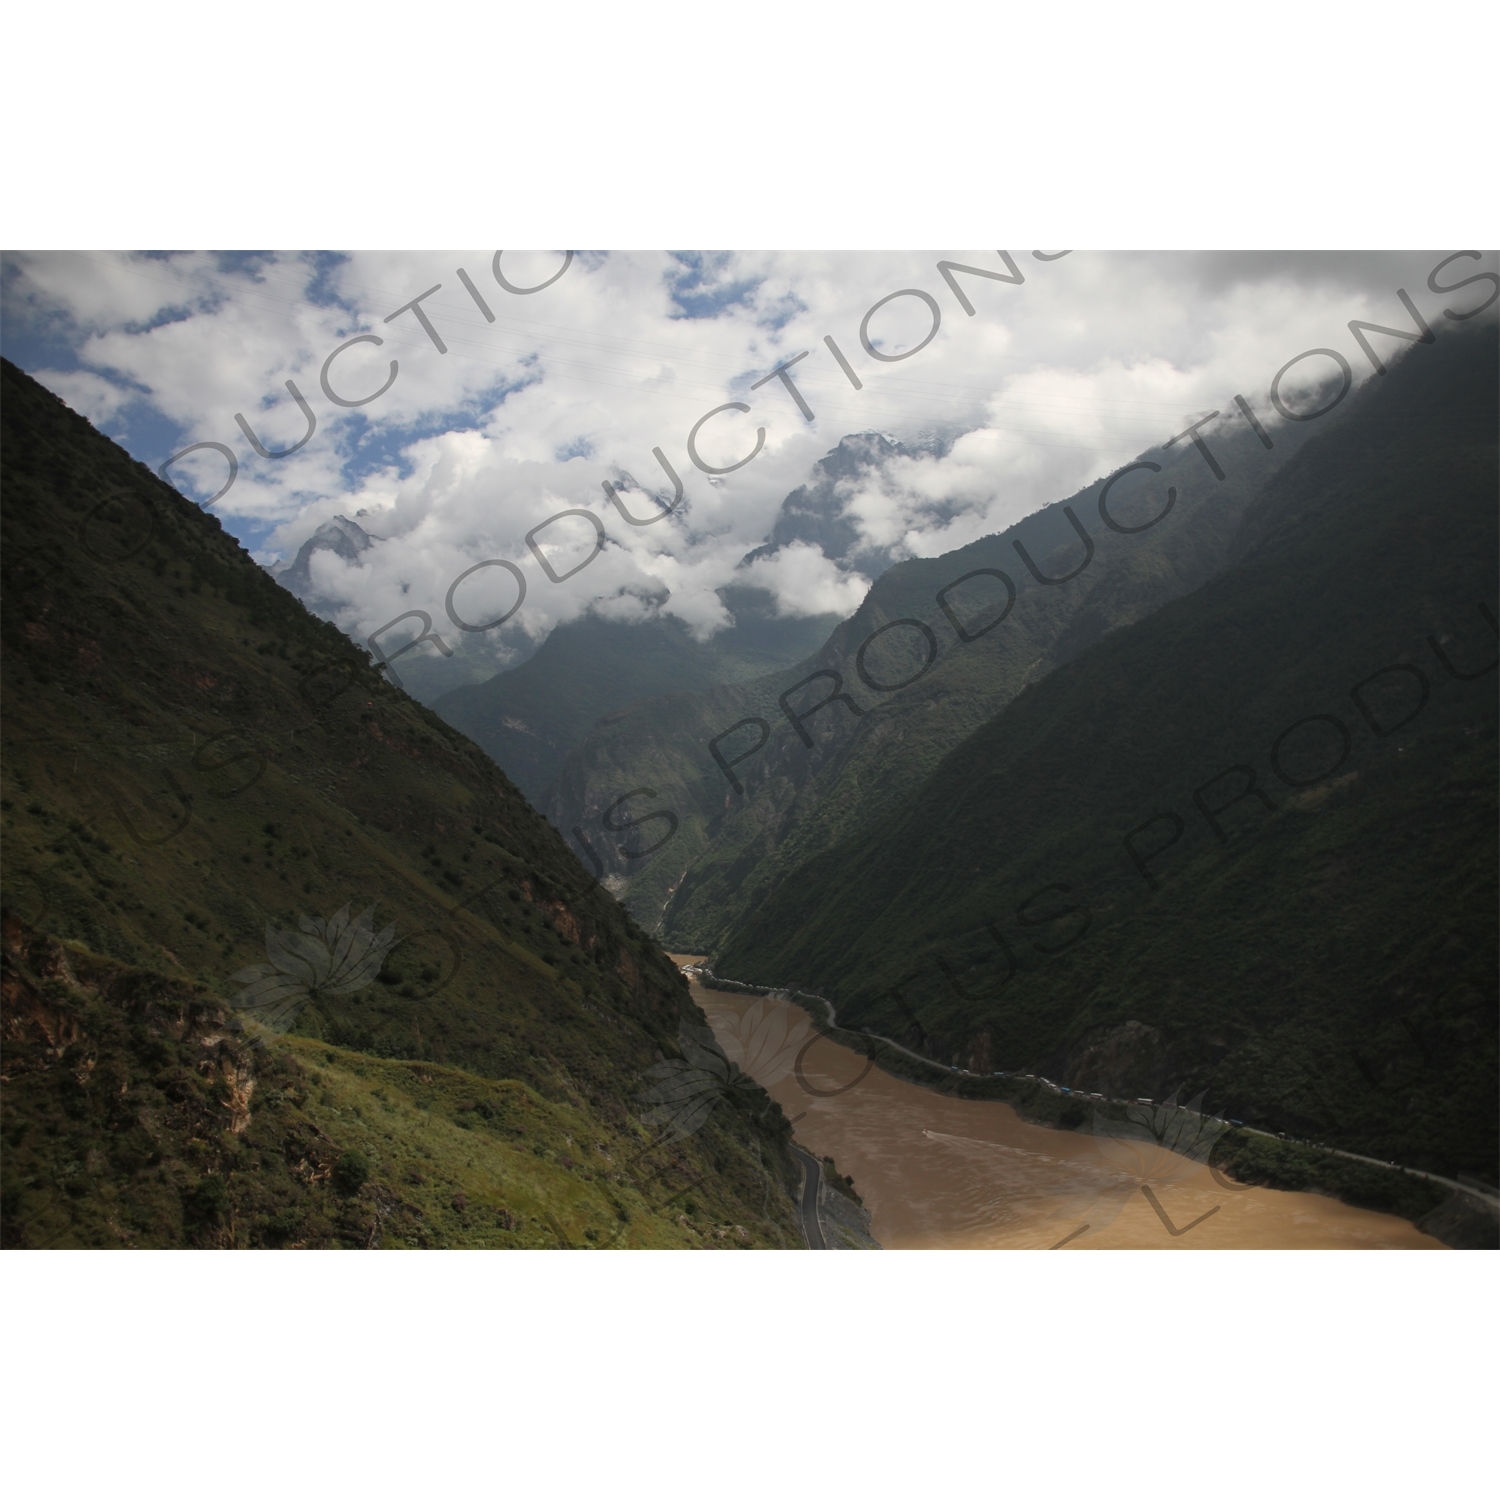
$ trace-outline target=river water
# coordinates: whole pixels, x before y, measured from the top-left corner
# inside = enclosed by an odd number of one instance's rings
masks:
[[[830,1156],[853,1181],[872,1217],[872,1233],[884,1248],[1130,1248],[1181,1249],[1445,1248],[1406,1220],[1349,1206],[1327,1196],[1235,1185],[1192,1157],[1205,1155],[1216,1125],[1178,1116],[1166,1124],[1187,1156],[1164,1149],[1151,1138],[1163,1116],[1149,1110],[1127,1140],[1108,1134],[1119,1126],[1071,1132],[1026,1123],[1006,1103],[950,1098],[888,1075],[855,1052],[817,1034],[805,1012],[789,1002],[706,990],[694,982],[692,990],[728,1056],[766,1088],[792,1121],[796,1141],[816,1157]]]

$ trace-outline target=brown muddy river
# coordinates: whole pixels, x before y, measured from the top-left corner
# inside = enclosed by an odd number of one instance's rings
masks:
[[[872,1217],[872,1234],[887,1249],[1108,1249],[1442,1249],[1442,1244],[1405,1220],[1349,1206],[1316,1194],[1229,1185],[1202,1162],[1217,1126],[1178,1116],[1173,1138],[1185,1155],[1165,1149],[1152,1138],[1152,1110],[1123,1138],[1089,1131],[1069,1132],[1028,1124],[1006,1103],[948,1098],[886,1074],[855,1052],[816,1034],[806,1013],[790,1002],[709,991],[694,983],[691,988],[728,1056],[766,1088],[792,1121],[796,1141],[815,1156],[833,1156],[840,1172],[851,1176]]]

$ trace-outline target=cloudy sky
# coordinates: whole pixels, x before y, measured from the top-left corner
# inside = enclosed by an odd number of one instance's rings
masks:
[[[214,510],[263,563],[290,557],[319,524],[341,513],[381,540],[357,570],[321,553],[315,576],[346,630],[361,639],[407,609],[420,609],[486,673],[585,608],[639,615],[650,597],[704,635],[728,622],[715,590],[730,582],[765,585],[787,615],[853,610],[869,581],[810,548],[793,547],[745,571],[740,560],[766,537],[781,501],[844,434],[873,430],[904,440],[943,438],[945,457],[900,460],[840,498],[867,542],[892,558],[936,554],[1008,525],[1123,463],[1241,393],[1271,426],[1270,379],[1292,357],[1316,346],[1341,350],[1361,382],[1374,372],[1346,326],[1350,319],[1410,328],[1399,288],[1433,324],[1483,303],[1491,283],[1434,293],[1428,273],[1453,252],[1158,254],[947,249],[922,252],[779,253],[529,252],[190,253],[24,252],[4,258],[4,352],[152,468],[194,442],[226,445],[240,467]],[[448,627],[444,598],[457,575],[490,558],[512,561],[528,581],[525,605],[504,631],[462,635]],[[552,583],[525,535],[570,508],[597,517],[606,545],[571,578]],[[463,582],[454,605],[470,623],[510,610],[517,588],[508,571],[490,567]],[[590,558],[598,528],[577,515],[545,528],[534,541],[557,575]],[[172,482],[201,502],[223,486],[230,468],[218,449],[201,449],[172,465]],[[683,483],[684,499],[671,516],[646,528],[626,524],[601,488],[609,480],[638,519],[674,495],[656,448]],[[1495,267],[1495,256],[1456,259],[1437,276],[1445,287]],[[953,273],[972,315],[938,267],[947,260],[1023,281]],[[788,372],[812,418],[772,370],[806,352]],[[737,401],[702,424],[693,461],[688,434],[710,411]],[[1335,367],[1314,359],[1298,368],[1321,377]],[[860,387],[842,370],[825,339],[836,343]]]

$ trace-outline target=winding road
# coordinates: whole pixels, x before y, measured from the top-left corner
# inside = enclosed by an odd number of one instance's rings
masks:
[[[1440,1184],[1477,1202],[1492,1211],[1500,1211],[1500,1204],[1494,1191],[1417,1169],[1329,1147],[1320,1143],[1292,1141],[1306,1149],[1315,1150]],[[964,1071],[929,1058],[889,1038],[861,1029],[861,1033],[885,1044],[927,1066],[941,1068],[956,1075]],[[825,997],[791,989],[773,991],[766,987],[766,992],[782,994],[795,1002],[799,1000],[815,1000],[827,1010],[829,1029],[837,1029],[836,1008]],[[1238,1126],[1248,1133],[1274,1140],[1286,1139],[1255,1127]],[[793,1150],[812,1163],[815,1171],[821,1171],[817,1163],[794,1145]],[[812,1223],[816,1225],[816,1185],[815,1181]],[[714,979],[718,978],[706,965],[696,966]],[[1103,1102],[1115,1104],[1128,1104],[1135,1101],[1110,1099]],[[826,1248],[819,1229],[817,1248]],[[744,989],[756,992],[759,987],[744,985]]]
[[[821,1165],[815,1157],[793,1143],[791,1149],[803,1169],[804,1178],[802,1195],[798,1210],[803,1229],[809,1248],[816,1250],[828,1249],[823,1233],[817,1210],[818,1199],[821,1182]]]

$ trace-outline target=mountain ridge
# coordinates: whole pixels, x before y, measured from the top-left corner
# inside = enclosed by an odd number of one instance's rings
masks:
[[[1225,571],[1056,668],[968,737],[876,825],[821,850],[757,903],[713,954],[722,970],[752,983],[819,985],[849,1020],[963,1067],[1038,1070],[1084,1091],[1201,1091],[1244,1120],[1453,1175],[1462,1169],[1493,1182],[1496,1157],[1494,671],[1496,502],[1495,327],[1446,331],[1435,349],[1413,350],[1358,395],[1344,424],[1320,435],[1272,477],[1248,508]]]
[[[800,1245],[789,1126],[762,1090],[736,1088],[696,1133],[678,1141],[642,1124],[646,1071],[680,1055],[680,1028],[703,1023],[677,967],[630,919],[480,749],[375,672],[370,658],[268,576],[218,524],[7,361],[2,365],[3,483],[3,819],[8,992],[19,1000],[4,1033],[7,1245],[551,1244],[549,1213],[570,1244]],[[535,1129],[503,1104],[525,1095],[541,1113]],[[345,921],[372,906],[380,932]],[[291,1030],[260,1023],[280,1005]]]
[[[599,860],[606,879],[643,923],[680,948],[703,951],[719,941],[741,914],[801,860],[855,828],[868,809],[911,788],[955,745],[1030,682],[1105,634],[1201,583],[1223,563],[1242,509],[1265,474],[1292,456],[1310,435],[1299,427],[1277,428],[1272,455],[1245,422],[1225,416],[1205,430],[1226,476],[1220,480],[1191,444],[1160,448],[1009,528],[934,559],[913,559],[893,565],[874,584],[859,609],[798,665],[752,683],[670,694],[601,721],[568,760],[544,807],[550,820]],[[652,848],[615,837],[619,798],[632,788],[653,788],[650,817],[675,819],[669,839]],[[737,723],[758,735],[765,730],[759,751],[749,733],[717,745]],[[836,685],[844,697],[819,713],[812,707]],[[778,700],[804,682],[796,705]]]
[[[678,686],[702,689],[748,677],[786,660],[796,660],[827,632],[833,616],[778,618],[766,591],[742,587],[720,591],[736,623],[702,643],[680,621],[662,612],[636,622],[605,619],[592,612],[557,626],[529,659],[482,682],[450,690],[432,701],[432,709],[483,747],[536,806],[542,805],[566,758],[596,722],[637,700],[646,699]]]

